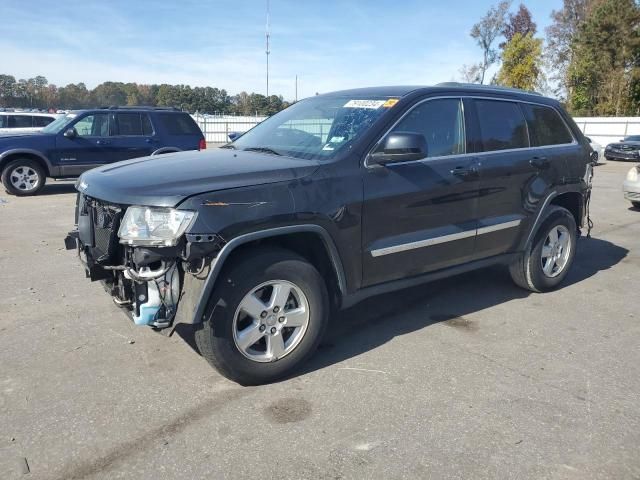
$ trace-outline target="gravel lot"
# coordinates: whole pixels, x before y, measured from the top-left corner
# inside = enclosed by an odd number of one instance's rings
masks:
[[[63,250],[63,237],[73,224],[74,193],[70,182],[52,182],[40,196],[22,199],[0,194],[0,275],[3,287],[0,305],[0,478],[101,479],[349,478],[569,478],[640,478],[640,311],[638,307],[640,214],[622,199],[621,184],[630,164],[613,162],[597,167],[592,205],[593,238],[579,240],[577,260],[563,289],[547,294],[530,294],[514,287],[504,269],[488,269],[369,300],[333,318],[333,329],[310,365],[297,377],[265,387],[242,388],[215,373],[190,345],[190,331],[168,338],[129,323],[98,284],[88,283],[72,252]]]

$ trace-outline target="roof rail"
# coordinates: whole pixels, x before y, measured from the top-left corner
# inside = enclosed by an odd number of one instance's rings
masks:
[[[527,94],[542,96],[542,94],[538,92],[532,91],[509,87],[500,86],[496,85],[489,85],[469,83],[453,82],[443,82],[438,84],[435,86],[442,87],[455,87],[470,88],[486,90],[490,90],[504,92],[522,93]]]
[[[149,110],[170,111],[182,111],[176,107],[168,107],[146,106],[121,106],[113,105],[111,106],[104,106],[98,107],[99,109],[112,110]]]

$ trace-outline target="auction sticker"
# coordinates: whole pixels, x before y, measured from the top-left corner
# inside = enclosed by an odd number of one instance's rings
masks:
[[[377,109],[381,107],[385,104],[386,100],[374,100],[358,99],[354,99],[347,102],[344,106],[344,108],[354,108],[373,109]]]

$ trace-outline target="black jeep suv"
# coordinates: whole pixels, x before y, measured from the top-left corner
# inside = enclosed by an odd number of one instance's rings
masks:
[[[373,295],[497,263],[508,265],[515,283],[537,293],[555,288],[566,276],[576,253],[576,239],[587,216],[592,172],[589,143],[556,100],[517,90],[443,83],[435,87],[384,87],[345,91],[308,98],[271,117],[231,143],[212,151],[169,154],[158,159],[142,158],[93,169],[79,177],[76,228],[66,239],[67,248],[76,249],[90,279],[102,281],[117,304],[130,310],[134,323],[171,333],[178,323],[195,324],[197,344],[203,356],[226,376],[244,384],[259,384],[283,377],[309,357],[319,343],[331,312]]]
[[[47,178],[67,178],[76,177],[85,171],[98,166],[132,158],[188,150],[206,149],[205,140],[201,130],[189,114],[172,108],[156,107],[110,107],[106,108],[76,111],[60,117],[36,133],[0,136],[0,177],[6,191],[10,194],[21,196],[36,195],[43,187]]]

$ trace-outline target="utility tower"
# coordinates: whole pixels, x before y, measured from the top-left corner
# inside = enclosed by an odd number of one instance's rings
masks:
[[[269,66],[270,44],[270,4],[269,0],[267,0],[266,25],[266,93],[267,99],[269,96]]]

